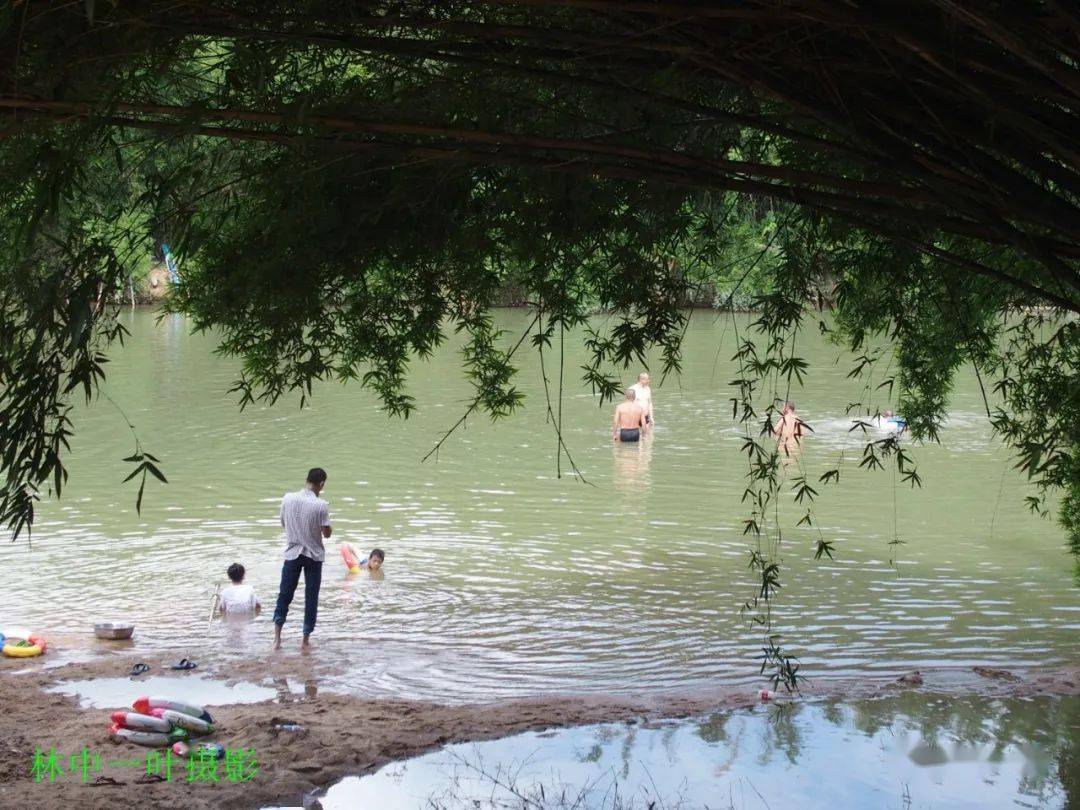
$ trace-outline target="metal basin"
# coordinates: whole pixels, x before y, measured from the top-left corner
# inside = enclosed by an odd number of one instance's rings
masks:
[[[134,625],[125,623],[98,623],[94,625],[94,631],[96,636],[101,639],[119,640],[132,638],[134,630]]]

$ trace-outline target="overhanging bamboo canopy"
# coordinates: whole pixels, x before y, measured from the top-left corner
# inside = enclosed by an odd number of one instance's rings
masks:
[[[1080,312],[1080,64],[1080,8],[1069,2],[759,0],[736,2],[625,2],[621,0],[486,0],[479,2],[96,2],[24,1],[11,4],[3,18],[0,120],[8,138],[47,121],[278,144],[291,148],[367,152],[380,161],[425,160],[449,165],[506,167],[740,192],[785,200],[905,243],[970,271],[1008,283],[1032,300]],[[953,250],[940,235],[1013,251],[1031,262],[1023,271]],[[325,78],[351,61],[379,90],[374,94],[328,85]]]

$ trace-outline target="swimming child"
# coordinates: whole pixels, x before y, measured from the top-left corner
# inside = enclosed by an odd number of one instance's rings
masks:
[[[380,548],[373,548],[369,555],[360,561],[360,567],[374,572],[380,570],[385,559],[385,553]]]
[[[374,548],[368,555],[361,557],[355,546],[347,542],[343,542],[342,546],[347,546],[354,559],[359,561],[357,566],[361,569],[367,570],[373,573],[380,570],[385,559],[385,555],[384,551],[378,548]]]
[[[223,589],[219,596],[219,608],[222,616],[233,616],[242,615],[255,616],[261,612],[261,605],[252,586],[244,584],[245,572],[244,566],[238,563],[234,563],[227,568],[227,574],[232,584]]]

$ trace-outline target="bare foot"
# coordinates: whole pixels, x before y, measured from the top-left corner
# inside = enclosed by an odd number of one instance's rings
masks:
[[[273,650],[280,650],[281,646],[281,625],[275,624]]]
[[[306,649],[310,648],[310,637],[308,634],[304,634],[302,642],[302,646],[301,644],[302,649]]]

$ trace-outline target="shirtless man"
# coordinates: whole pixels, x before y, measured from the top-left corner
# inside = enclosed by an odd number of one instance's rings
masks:
[[[642,431],[646,428],[645,413],[642,407],[635,401],[636,395],[634,388],[628,388],[625,393],[625,400],[616,406],[613,419],[613,440],[624,442],[636,442],[640,440]]]
[[[804,433],[804,421],[795,414],[795,403],[791,401],[786,401],[783,406],[780,417],[773,426],[772,433],[776,440],[778,447],[786,458],[798,453]]]
[[[655,424],[653,416],[652,395],[650,381],[650,377],[647,372],[643,372],[638,375],[638,381],[630,387],[635,391],[635,400],[639,406],[643,409],[647,428],[651,429]]]

